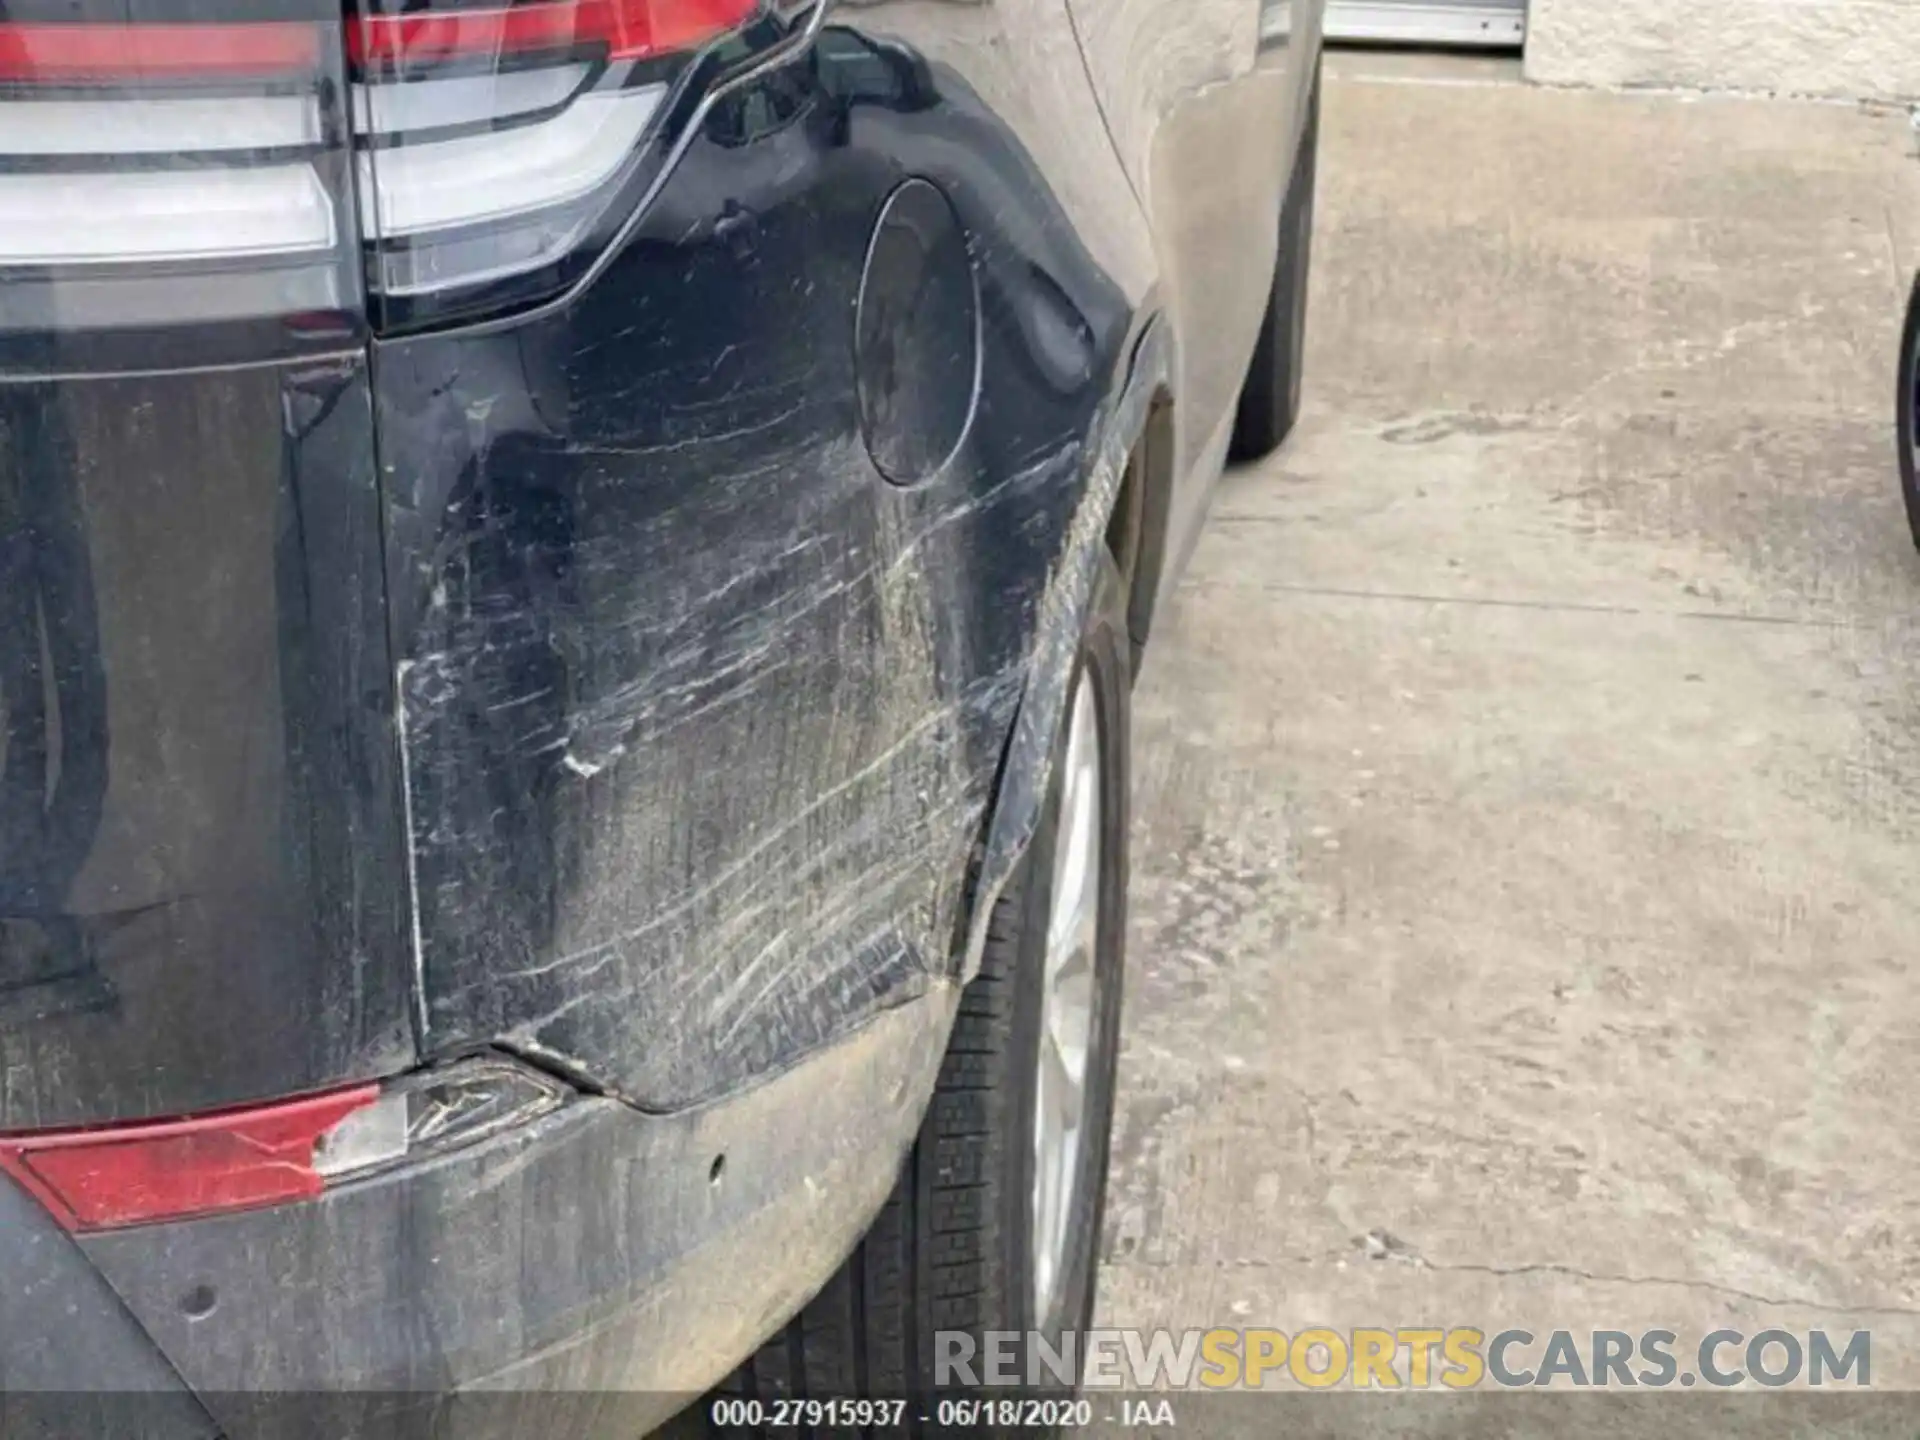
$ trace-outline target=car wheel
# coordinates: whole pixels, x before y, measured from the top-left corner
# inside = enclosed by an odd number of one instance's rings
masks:
[[[1316,178],[1320,99],[1319,71],[1316,67],[1307,115],[1282,212],[1275,276],[1256,348],[1241,396],[1231,444],[1231,457],[1237,461],[1261,458],[1275,450],[1292,430],[1300,410]]]
[[[941,1370],[938,1334],[973,1336],[976,1381],[984,1381],[979,1337],[986,1331],[1041,1331],[1058,1350],[1062,1331],[1084,1331],[1091,1322],[1113,1110],[1122,982],[1128,836],[1130,651],[1120,577],[1105,555],[1055,749],[1049,792],[1036,838],[994,909],[979,973],[964,992],[928,1114],[894,1191],[859,1250],[805,1311],[742,1366],[721,1393],[752,1398],[892,1397],[909,1400],[903,1433],[961,1428],[941,1424],[939,1399],[976,1391],[963,1372]],[[1039,1389],[1062,1389],[1042,1375]]]
[[[1916,548],[1920,548],[1920,458],[1915,451],[1920,442],[1920,275],[1916,275],[1910,296],[1904,323],[1899,369],[1899,392],[1897,397],[1898,459],[1904,501],[1911,535]]]

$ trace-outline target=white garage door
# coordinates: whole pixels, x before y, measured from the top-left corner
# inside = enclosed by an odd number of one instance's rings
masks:
[[[1326,33],[1329,39],[1487,47],[1519,47],[1525,36],[1526,0],[1329,0],[1326,13]]]

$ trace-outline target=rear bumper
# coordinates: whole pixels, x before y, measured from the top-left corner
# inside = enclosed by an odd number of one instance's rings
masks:
[[[612,1099],[584,1097],[518,1130],[440,1159],[330,1191],[311,1203],[72,1238],[53,1228],[21,1194],[0,1192],[0,1280],[40,1264],[39,1299],[0,1297],[0,1375],[11,1389],[166,1392],[198,1402],[228,1437],[582,1435],[639,1435],[726,1374],[828,1279],[884,1201],[931,1090],[952,1015],[952,991],[941,987],[752,1091],[682,1115],[646,1116]],[[39,1316],[71,1315],[77,1303],[106,1340],[46,1346],[33,1331]],[[30,1213],[24,1228],[8,1224],[12,1209]]]
[[[135,1419],[154,1440],[214,1440],[218,1433],[209,1417],[74,1242],[39,1205],[4,1177],[0,1177],[0,1433],[9,1435],[123,1434],[133,1430]]]

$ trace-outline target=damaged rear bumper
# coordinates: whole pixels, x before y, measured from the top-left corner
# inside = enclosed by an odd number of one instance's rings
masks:
[[[74,1405],[150,1404],[163,1391],[183,1406],[183,1436],[209,1416],[225,1436],[458,1436],[642,1434],[722,1377],[829,1279],[887,1196],[934,1081],[952,1015],[953,991],[941,986],[755,1089],[684,1114],[648,1116],[610,1098],[585,1096],[476,1146],[333,1189],[309,1203],[70,1237],[52,1227],[18,1191],[0,1191],[0,1278],[41,1260],[33,1314],[97,1312],[100,1336],[53,1368],[40,1337],[1,1308],[0,1377],[40,1390],[89,1390]],[[13,1208],[34,1223],[7,1226]]]

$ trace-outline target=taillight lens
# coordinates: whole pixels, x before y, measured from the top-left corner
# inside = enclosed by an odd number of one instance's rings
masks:
[[[71,1132],[0,1138],[0,1170],[12,1175],[68,1229],[91,1230],[310,1199],[320,1194],[326,1182],[314,1164],[316,1145],[355,1112],[379,1102],[379,1088],[364,1086],[220,1115]]]
[[[382,328],[399,329],[540,300],[579,279],[618,236],[712,80],[790,32],[813,5],[795,0],[524,0],[507,4],[436,0],[343,0],[226,0],[8,0],[0,6],[0,368],[40,370],[73,358],[90,338],[109,344],[109,363],[144,364],[154,356],[124,348],[130,332],[165,337],[175,350],[162,363],[218,363],[235,357],[216,335],[240,330],[248,358],[352,339],[361,331],[365,290],[373,290]]]
[[[0,10],[0,277],[0,364],[67,352],[83,349],[88,339],[179,326],[244,327],[275,352],[354,333],[361,310],[344,105],[343,29],[336,15],[297,16],[281,3],[279,18],[189,23],[141,13],[163,0],[16,0]],[[186,360],[221,360],[220,341],[204,333]]]
[[[350,18],[347,39],[353,74],[353,111],[361,149],[357,169],[370,289],[378,296],[384,328],[400,328],[552,293],[586,270],[639,198],[634,192],[681,78],[699,52],[748,25],[761,9],[760,0],[545,0],[481,7],[401,0],[364,0],[366,8]]]
[[[407,1076],[384,1086],[368,1085],[199,1116],[76,1130],[0,1135],[0,1174],[10,1175],[70,1231],[94,1231],[270,1206],[317,1198],[327,1187],[479,1143],[557,1110],[573,1094],[552,1078],[505,1059],[479,1057]]]

